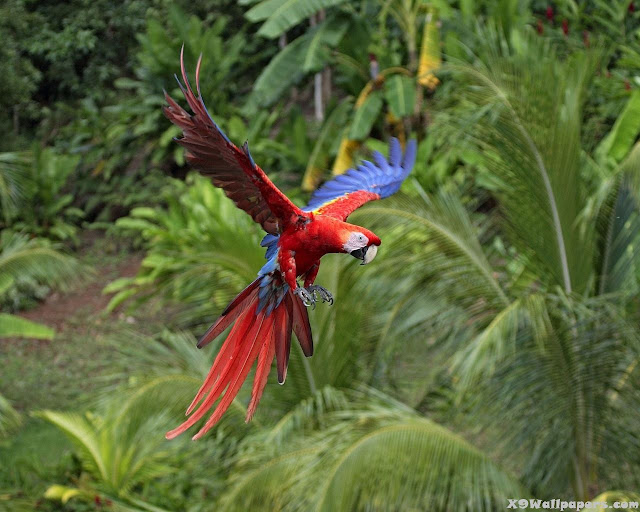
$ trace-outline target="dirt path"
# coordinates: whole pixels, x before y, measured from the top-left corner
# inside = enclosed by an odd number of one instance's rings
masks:
[[[106,237],[93,233],[86,236],[76,254],[87,267],[93,269],[93,273],[66,292],[54,292],[35,308],[18,313],[22,317],[55,328],[54,340],[20,339],[16,338],[2,339],[0,345],[0,359],[3,363],[3,370],[0,374],[0,393],[10,400],[19,411],[47,408],[74,409],[81,396],[90,396],[90,391],[97,381],[89,380],[89,376],[108,376],[119,371],[117,345],[119,339],[113,337],[115,333],[127,328],[134,321],[119,311],[109,315],[104,311],[111,297],[102,293],[103,288],[117,278],[134,276],[137,272],[143,257],[142,253],[130,252],[113,244]]]
[[[20,313],[20,316],[52,327],[58,332],[66,331],[71,319],[76,327],[77,321],[89,317],[95,317],[103,313],[112,295],[105,295],[101,292],[107,284],[120,277],[131,277],[136,274],[140,266],[142,256],[134,254],[125,256],[121,261],[107,264],[103,268],[97,269],[95,276],[80,284],[72,290],[66,293],[54,292],[42,303],[34,309]]]

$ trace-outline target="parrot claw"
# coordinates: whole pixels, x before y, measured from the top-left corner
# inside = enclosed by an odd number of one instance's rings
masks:
[[[334,301],[332,294],[328,290],[321,286],[317,285],[312,285],[306,288],[309,292],[313,294],[315,300],[318,295],[322,302],[327,302],[331,305],[333,305]]]
[[[296,288],[294,292],[300,299],[306,307],[312,307],[314,310],[318,299],[323,302],[327,302],[333,306],[334,300],[332,295],[329,291],[322,287],[317,285],[312,285],[306,288],[300,287]]]
[[[314,310],[316,305],[316,300],[314,294],[305,288],[301,287],[297,287],[294,291],[294,294],[299,297],[303,304],[307,307],[311,307],[312,306]]]

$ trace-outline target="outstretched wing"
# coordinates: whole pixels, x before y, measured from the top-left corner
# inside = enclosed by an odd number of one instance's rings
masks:
[[[367,202],[387,197],[397,192],[401,185],[412,169],[416,158],[416,143],[414,139],[408,142],[403,158],[401,146],[396,137],[390,140],[389,161],[377,151],[373,153],[375,164],[365,160],[356,169],[352,169],[326,183],[313,193],[309,204],[302,210],[331,216],[344,221],[355,210]]]
[[[165,92],[165,97],[168,104],[163,110],[169,120],[183,130],[183,137],[175,140],[187,149],[186,160],[203,175],[209,177],[214,185],[223,189],[225,193],[240,208],[244,210],[269,233],[277,235],[291,216],[303,214],[269,179],[263,171],[256,165],[251,156],[246,141],[241,150],[233,144],[212,119],[207,110],[200,93],[199,76],[202,55],[198,61],[196,72],[196,89],[198,93],[196,97],[189,83],[184,67],[183,46],[180,57],[181,70],[184,85],[176,78],[193,114],[189,114],[181,107]]]

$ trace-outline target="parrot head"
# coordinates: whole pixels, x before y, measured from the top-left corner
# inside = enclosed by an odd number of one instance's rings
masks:
[[[370,263],[376,256],[378,247],[381,243],[381,240],[372,232],[363,228],[353,226],[358,229],[346,232],[343,247],[344,252],[349,254],[358,259],[362,260],[361,266]]]

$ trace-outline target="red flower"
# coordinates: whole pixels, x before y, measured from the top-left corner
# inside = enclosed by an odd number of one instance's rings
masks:
[[[568,36],[569,30],[569,26],[568,21],[567,19],[563,19],[562,24],[562,30],[565,36]]]
[[[633,1],[631,1],[628,6],[628,10],[630,13],[634,13],[635,11],[635,6]]]
[[[548,6],[546,10],[546,17],[549,22],[551,22],[553,21],[554,13],[553,8],[550,6]]]
[[[624,84],[625,90],[631,90],[631,85],[628,79],[625,79]]]
[[[542,20],[538,19],[537,22],[536,29],[538,34],[541,35],[544,33],[544,29]]]
[[[94,503],[98,506],[100,506],[102,503],[102,501],[99,495],[95,495],[94,498]]]

